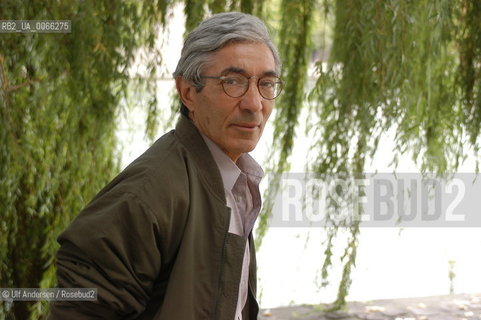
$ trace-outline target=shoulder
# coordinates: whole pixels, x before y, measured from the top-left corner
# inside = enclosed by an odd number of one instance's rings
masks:
[[[129,165],[116,177],[94,198],[93,203],[100,198],[121,199],[127,194],[133,195],[132,199],[136,199],[143,207],[147,208],[157,216],[159,214],[165,217],[165,209],[171,212],[185,212],[191,199],[191,193],[206,195],[205,191],[198,193],[199,189],[205,189],[213,197],[225,202],[224,190],[220,173],[211,154],[203,139],[195,127],[189,120],[181,118],[175,129],[165,134],[140,156]]]
[[[140,156],[125,168],[106,188],[105,192],[124,193],[132,194],[146,206],[154,208],[163,200],[168,197],[170,202],[177,198],[181,199],[189,188],[188,169],[191,155],[179,141],[175,136],[174,131],[171,131],[160,138],[148,149]]]

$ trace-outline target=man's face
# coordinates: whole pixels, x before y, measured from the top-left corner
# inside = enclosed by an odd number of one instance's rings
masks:
[[[262,134],[265,124],[271,113],[275,100],[267,100],[260,95],[257,86],[257,77],[249,80],[249,88],[243,96],[236,98],[230,97],[224,92],[221,80],[217,79],[203,79],[205,86],[200,92],[192,92],[192,104],[188,106],[191,111],[191,117],[198,130],[214,142],[235,162],[242,153],[249,152],[255,148]],[[213,54],[211,62],[203,69],[202,76],[223,76],[234,71],[248,77],[254,76],[259,77],[275,74],[275,62],[271,51],[264,43],[239,42],[230,44],[220,49]]]

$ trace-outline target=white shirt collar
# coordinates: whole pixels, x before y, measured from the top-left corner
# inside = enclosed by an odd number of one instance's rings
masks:
[[[225,190],[232,190],[232,189],[240,174],[243,172],[254,177],[257,185],[263,176],[264,172],[258,163],[247,153],[242,154],[237,161],[237,164],[233,162],[231,158],[215,143],[205,135],[201,134],[209,149],[220,171]]]

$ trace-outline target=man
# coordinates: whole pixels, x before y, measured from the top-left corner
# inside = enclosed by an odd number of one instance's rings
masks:
[[[58,281],[61,287],[98,287],[98,302],[54,302],[51,307],[50,319],[174,319],[178,320],[211,319],[256,319],[258,311],[256,300],[256,269],[252,229],[260,209],[259,182],[263,174],[261,168],[247,153],[255,148],[282,87],[278,54],[263,23],[257,18],[243,13],[222,13],[205,20],[186,39],[174,77],[181,102],[181,117],[175,129],[162,137],[104,188],[59,237],[60,249],[57,255]]]

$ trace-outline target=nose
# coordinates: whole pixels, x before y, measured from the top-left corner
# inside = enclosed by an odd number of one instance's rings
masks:
[[[249,79],[249,86],[247,92],[242,96],[239,107],[240,105],[241,110],[244,110],[252,112],[257,112],[261,110],[262,108],[262,101],[263,99],[259,92],[257,85],[258,78],[254,77],[254,78]]]

